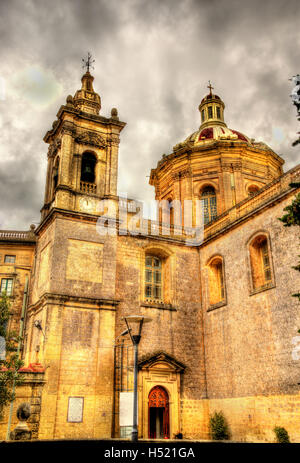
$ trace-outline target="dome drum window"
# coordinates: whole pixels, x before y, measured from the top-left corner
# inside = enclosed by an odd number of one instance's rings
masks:
[[[216,193],[214,188],[209,186],[202,190],[201,196],[202,206],[203,210],[204,224],[207,224],[213,220],[217,217],[217,206]]]

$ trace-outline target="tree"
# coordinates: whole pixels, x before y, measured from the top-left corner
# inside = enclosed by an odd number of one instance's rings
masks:
[[[283,209],[288,212],[282,216],[282,217],[278,219],[283,222],[285,227],[288,227],[296,225],[300,226],[300,193],[298,193],[292,203]],[[296,183],[291,183],[290,186],[296,188],[300,187],[300,182],[294,182]],[[293,268],[298,271],[300,271],[300,260],[297,265],[292,267]],[[300,292],[291,295],[294,297],[297,297],[300,301]],[[297,256],[300,257],[300,255]]]
[[[227,422],[222,412],[223,411],[217,412],[215,411],[213,415],[210,416],[209,425],[212,439],[215,440],[227,440],[230,438],[230,434]]]
[[[14,386],[18,386],[23,383],[19,369],[23,366],[23,362],[19,358],[19,349],[18,345],[21,339],[14,331],[8,332],[7,327],[9,318],[12,314],[10,301],[5,292],[0,295],[0,340],[2,340],[2,350],[0,358],[0,416],[3,411],[4,406],[5,406],[15,398],[14,390]]]
[[[300,76],[298,73],[297,75],[292,77],[290,80],[293,82],[295,86],[292,91],[291,97],[294,105],[296,106],[297,110],[298,116],[300,116]],[[295,146],[300,143],[300,137],[297,138],[292,144],[292,146]],[[300,121],[300,117],[298,117],[298,121]],[[300,133],[299,131],[298,134]]]

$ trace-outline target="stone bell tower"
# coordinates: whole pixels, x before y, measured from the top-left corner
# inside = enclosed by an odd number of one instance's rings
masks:
[[[119,121],[117,109],[113,108],[109,119],[100,115],[101,103],[101,97],[94,91],[93,84],[94,77],[89,72],[90,62],[87,62],[87,71],[82,77],[82,88],[76,92],[73,98],[70,94],[66,100],[66,104],[61,106],[57,114],[57,120],[53,121],[52,129],[45,134],[44,141],[49,144],[48,155],[48,162],[44,203],[42,210],[42,221],[53,208],[81,212],[96,213],[100,198],[113,198],[117,193],[117,185],[119,134],[126,124]]]

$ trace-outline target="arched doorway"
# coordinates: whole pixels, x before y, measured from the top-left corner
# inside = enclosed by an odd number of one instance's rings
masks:
[[[170,438],[169,428],[169,397],[166,389],[161,386],[155,386],[149,393],[148,417],[149,421],[148,432],[148,438],[156,439],[166,438]]]

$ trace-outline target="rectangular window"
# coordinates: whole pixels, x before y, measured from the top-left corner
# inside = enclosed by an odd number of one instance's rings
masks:
[[[4,262],[7,263],[15,263],[16,259],[16,256],[14,255],[5,255],[5,257]]]
[[[1,282],[1,293],[5,291],[8,296],[11,296],[12,294],[13,279],[2,279]]]
[[[209,106],[208,109],[208,118],[212,118],[213,116],[212,110],[212,106]]]
[[[204,122],[205,118],[205,112],[203,109],[201,112],[202,122]]]
[[[216,110],[217,112],[217,118],[220,119],[221,118],[220,111],[220,107],[217,106]]]
[[[145,265],[145,299],[151,299],[162,300],[162,266],[161,259],[151,256],[146,256]]]

